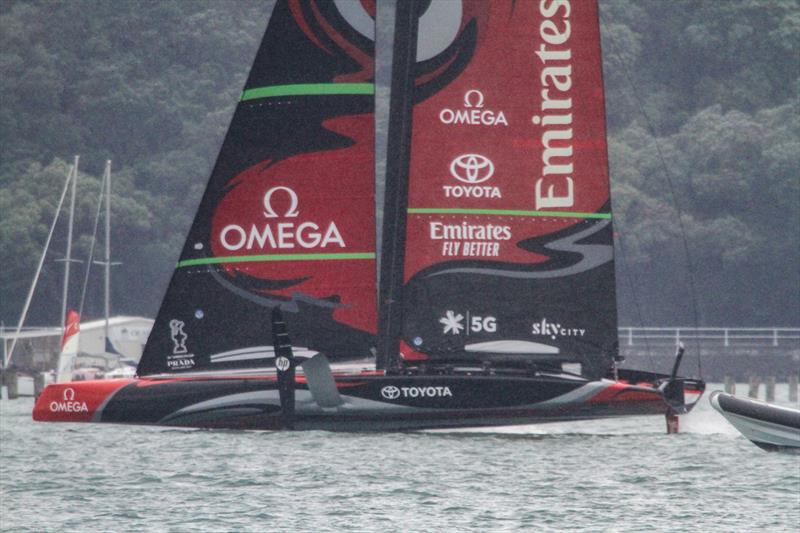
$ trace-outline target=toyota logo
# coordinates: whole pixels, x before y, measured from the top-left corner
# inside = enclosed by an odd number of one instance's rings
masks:
[[[481,183],[490,179],[494,172],[494,166],[491,160],[482,155],[476,154],[464,154],[457,157],[451,162],[450,171],[453,177],[462,182],[470,184],[474,184]]]
[[[391,386],[386,386],[381,389],[381,394],[385,399],[392,400],[399,398],[400,394],[400,390],[397,386],[389,385]]]

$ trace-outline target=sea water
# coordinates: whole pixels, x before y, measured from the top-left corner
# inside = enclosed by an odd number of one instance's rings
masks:
[[[32,399],[0,402],[0,529],[4,532],[186,532],[357,531],[384,533],[398,531],[681,531],[797,531],[800,520],[800,455],[766,453],[745,439],[710,407],[706,394],[694,412],[682,418],[680,435],[666,435],[662,417],[642,417],[485,430],[360,434],[318,432],[270,432],[172,429],[135,426],[36,423],[31,420]],[[778,386],[776,403],[788,405],[786,386]]]

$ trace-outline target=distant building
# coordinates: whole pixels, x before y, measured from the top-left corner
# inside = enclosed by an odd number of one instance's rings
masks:
[[[79,342],[79,364],[99,366],[108,366],[103,362],[121,357],[138,361],[142,353],[154,321],[148,318],[140,317],[119,316],[108,319],[108,334],[111,348],[120,354],[107,353],[105,341],[105,327],[106,323],[104,319],[81,322]],[[26,328],[19,334],[11,363],[18,368],[37,370],[49,370],[54,368],[60,349],[62,328]],[[16,332],[16,328],[0,329],[3,362],[7,361]]]

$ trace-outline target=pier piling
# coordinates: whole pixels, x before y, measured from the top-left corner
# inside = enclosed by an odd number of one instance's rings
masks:
[[[791,374],[788,378],[788,386],[789,392],[788,390],[789,401],[794,402],[798,401],[798,374]]]
[[[45,385],[45,376],[43,372],[39,372],[34,375],[33,380],[34,394],[34,398],[38,399],[44,389]]]
[[[17,399],[19,395],[18,388],[18,375],[16,371],[12,371],[6,370],[3,374],[4,379],[3,380],[7,390],[7,399],[12,400]]]
[[[775,398],[775,391],[776,379],[773,375],[767,378],[766,383],[765,400],[768,402],[774,402]]]
[[[750,378],[749,383],[749,391],[748,396],[751,398],[758,398],[759,390],[761,382],[760,378],[756,376]]]
[[[735,380],[732,376],[726,375],[724,378],[724,389],[726,393],[732,394],[736,394],[736,384]]]

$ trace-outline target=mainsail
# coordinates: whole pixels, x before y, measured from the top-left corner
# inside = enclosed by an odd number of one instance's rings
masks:
[[[461,2],[402,2],[398,8],[393,105],[394,132],[389,141],[409,159],[405,170],[403,159],[388,171],[382,280],[390,280],[381,299],[387,306],[381,316],[381,328],[390,332],[381,346],[389,360],[398,349],[406,360],[461,360],[465,358],[580,362],[586,376],[600,377],[609,370],[617,336],[612,235],[597,5],[593,2],[561,0],[534,2],[465,0]],[[403,87],[403,73],[410,73],[414,81]]]
[[[275,7],[197,213],[138,368],[139,375],[192,370],[215,370],[272,365],[274,360],[270,320],[271,310],[280,305],[296,346],[315,352],[323,349],[331,359],[369,357],[376,328],[376,288],[374,218],[374,3],[362,2],[280,0]]]

